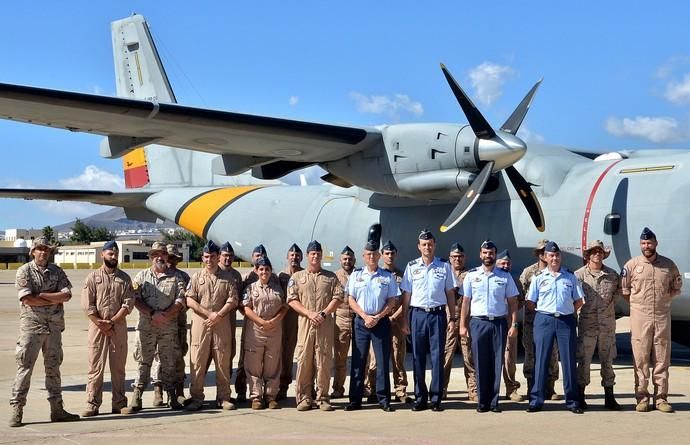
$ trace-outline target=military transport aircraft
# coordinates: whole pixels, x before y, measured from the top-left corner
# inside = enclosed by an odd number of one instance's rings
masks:
[[[541,238],[555,239],[564,251],[565,264],[574,268],[581,266],[581,251],[591,239],[600,239],[614,250],[607,263],[618,270],[631,256],[639,254],[638,235],[645,225],[657,232],[661,252],[677,262],[685,281],[690,281],[690,236],[685,224],[690,220],[690,209],[678,199],[690,192],[690,178],[685,163],[690,163],[690,151],[649,150],[602,154],[539,144],[528,146],[516,135],[540,83],[534,85],[504,124],[495,131],[443,65],[441,70],[469,123],[401,124],[367,128],[307,122],[197,108],[178,105],[145,20],[140,14],[111,23],[118,98],[0,83],[0,118],[107,136],[101,144],[102,157],[122,158],[127,191],[0,189],[0,197],[82,201],[123,207],[129,218],[150,221],[165,217],[202,237],[233,244],[238,255],[248,258],[254,245],[262,242],[278,265],[293,241],[305,247],[311,238],[322,241],[326,266],[333,267],[333,260],[344,245],[363,246],[370,224],[382,223],[384,239],[392,239],[400,248],[401,263],[416,256],[416,238],[421,228],[438,228],[439,254],[445,253],[452,242],[459,241],[471,255],[487,237],[512,253],[516,270],[533,262],[532,249]],[[690,341],[690,282],[685,283],[682,295],[673,302],[674,340]],[[290,186],[274,181],[288,173],[315,164],[326,170],[325,185]]]

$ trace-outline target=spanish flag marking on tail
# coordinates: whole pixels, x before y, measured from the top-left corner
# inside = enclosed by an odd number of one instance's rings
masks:
[[[207,238],[208,230],[217,217],[229,206],[239,198],[262,187],[259,186],[239,186],[237,187],[229,187],[211,190],[200,194],[187,201],[180,209],[176,215],[175,222],[200,237]]]
[[[123,165],[126,188],[140,188],[150,183],[144,147],[139,147],[125,155],[123,158]]]

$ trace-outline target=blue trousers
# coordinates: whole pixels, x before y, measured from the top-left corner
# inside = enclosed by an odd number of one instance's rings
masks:
[[[574,315],[562,315],[558,317],[537,311],[534,322],[535,364],[535,372],[533,388],[530,389],[530,406],[541,407],[544,402],[545,387],[547,376],[549,372],[549,361],[554,340],[557,340],[563,372],[563,386],[567,408],[579,407],[579,401],[577,389],[576,355],[576,323]]]
[[[478,408],[484,409],[498,406],[506,340],[507,324],[505,317],[497,317],[493,320],[485,320],[473,317],[470,321],[470,332],[472,352],[475,364],[478,395]]]
[[[447,318],[445,310],[429,312],[415,308],[411,308],[410,316],[413,363],[413,373],[415,398],[417,404],[426,404],[430,398],[432,404],[441,403],[444,377],[443,368],[447,326]],[[432,373],[431,384],[428,390],[425,380],[427,354],[430,354]]]
[[[366,327],[362,318],[356,316],[353,322],[352,345],[352,354],[349,393],[349,401],[356,404],[362,404],[364,381],[368,368],[369,348],[372,344],[376,362],[376,394],[380,405],[386,405],[390,403],[390,379],[391,333],[391,326],[389,317],[384,317],[371,329]]]

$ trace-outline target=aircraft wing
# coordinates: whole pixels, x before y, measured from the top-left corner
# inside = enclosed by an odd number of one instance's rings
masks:
[[[0,198],[12,198],[30,200],[74,201],[87,202],[104,205],[123,207],[143,207],[147,198],[154,193],[154,191],[140,192],[115,192],[103,190],[83,190],[61,189],[35,189],[13,188],[0,188]]]
[[[260,164],[280,160],[307,163],[332,161],[359,151],[382,137],[378,130],[301,121],[183,106],[175,104],[103,96],[0,83],[0,118],[108,136],[109,145],[103,154],[108,157],[118,157],[137,146],[152,143],[224,155],[251,156]]]

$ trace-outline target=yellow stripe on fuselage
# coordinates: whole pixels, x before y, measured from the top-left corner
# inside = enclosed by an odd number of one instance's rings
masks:
[[[209,227],[219,212],[240,197],[261,187],[257,186],[240,186],[217,189],[199,195],[191,200],[182,211],[177,223],[198,236],[205,237]]]

